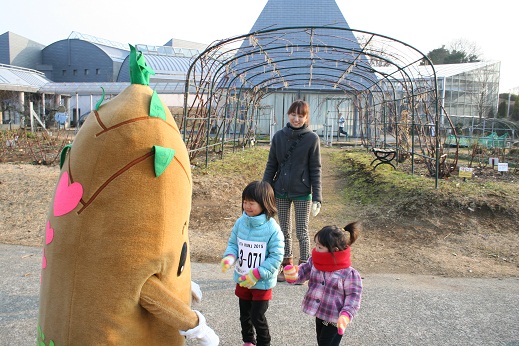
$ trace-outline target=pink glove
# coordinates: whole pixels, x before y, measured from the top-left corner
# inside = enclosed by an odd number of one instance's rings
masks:
[[[298,278],[298,266],[288,265],[284,267],[284,272],[285,278],[287,282],[291,283],[295,282]]]
[[[227,255],[221,260],[220,264],[222,272],[225,272],[229,267],[233,265],[235,261],[235,257],[232,255]]]
[[[349,315],[344,313],[340,315],[337,322],[338,333],[339,335],[343,335],[346,328],[350,321]]]
[[[252,288],[257,282],[261,277],[258,269],[257,268],[250,270],[249,274],[244,275],[239,278],[239,284],[241,287]]]

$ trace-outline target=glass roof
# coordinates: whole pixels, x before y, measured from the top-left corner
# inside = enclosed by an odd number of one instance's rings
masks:
[[[106,82],[104,83],[57,83],[49,82],[38,90],[40,93],[70,95],[78,94],[83,95],[102,95],[103,90],[104,88],[106,94],[118,94],[130,85],[130,83],[121,82],[111,83]],[[183,94],[185,90],[185,82],[151,82],[149,86],[159,94]],[[189,91],[193,93],[193,88]]]
[[[50,82],[42,72],[25,68],[8,65],[0,64],[0,90],[5,90],[31,92],[36,92],[44,85]]]

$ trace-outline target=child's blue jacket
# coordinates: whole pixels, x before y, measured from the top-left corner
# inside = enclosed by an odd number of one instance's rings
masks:
[[[236,258],[234,274],[233,278],[236,283],[239,283],[239,277],[247,273],[249,269],[258,268],[261,278],[252,289],[260,289],[265,290],[273,288],[277,282],[277,278],[278,270],[284,255],[284,237],[279,225],[274,218],[267,219],[266,215],[262,214],[252,217],[247,216],[244,211],[242,216],[238,219],[233,227],[224,256],[231,254]],[[243,274],[238,273],[241,269]]]

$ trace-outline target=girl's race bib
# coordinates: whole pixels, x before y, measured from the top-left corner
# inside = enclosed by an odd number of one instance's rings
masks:
[[[235,269],[238,274],[243,275],[247,274],[251,269],[258,268],[264,260],[266,255],[266,242],[259,242],[249,241],[238,238],[238,257],[236,262]]]

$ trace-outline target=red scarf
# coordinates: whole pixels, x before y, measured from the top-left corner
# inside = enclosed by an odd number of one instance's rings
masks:
[[[350,246],[344,250],[333,252],[317,252],[315,248],[312,251],[312,258],[313,264],[317,270],[326,272],[330,272],[338,270],[347,268],[351,266],[350,253]]]

